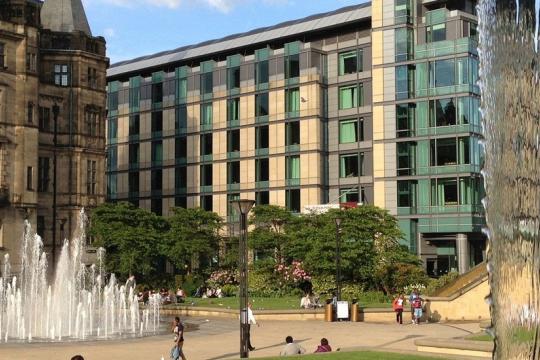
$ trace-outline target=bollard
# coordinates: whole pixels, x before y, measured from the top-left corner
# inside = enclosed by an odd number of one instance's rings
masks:
[[[350,321],[353,322],[358,322],[359,320],[359,308],[358,304],[356,300],[353,300],[353,302],[351,308],[351,312]]]
[[[331,300],[327,300],[326,302],[325,309],[325,322],[333,322],[334,320],[334,314],[333,305]]]

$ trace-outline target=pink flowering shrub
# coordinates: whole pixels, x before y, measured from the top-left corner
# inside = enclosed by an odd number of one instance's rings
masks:
[[[225,285],[234,285],[238,284],[237,278],[237,274],[235,271],[227,270],[218,270],[211,273],[207,282],[208,286],[214,288],[221,287]]]
[[[302,262],[298,261],[293,261],[291,265],[279,264],[275,265],[275,272],[278,276],[281,284],[282,282],[285,286],[289,285],[294,287],[301,283],[311,281],[311,276],[304,270],[302,266]]]

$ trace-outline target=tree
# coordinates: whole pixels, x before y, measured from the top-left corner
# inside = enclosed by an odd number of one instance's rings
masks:
[[[287,236],[283,230],[284,226],[290,222],[292,218],[291,212],[285,208],[273,205],[260,205],[253,208],[250,219],[250,223],[255,228],[250,232],[249,241],[249,246],[260,254],[268,255],[274,258],[277,263],[282,263],[284,256],[284,247],[286,246]]]
[[[221,238],[219,231],[223,225],[221,217],[213,212],[208,212],[200,208],[174,208],[172,216],[167,219],[169,226],[169,230],[165,236],[162,248],[162,252],[166,255],[170,262],[178,268],[183,269],[187,266],[188,272],[192,272],[194,262],[197,268],[201,271],[207,270],[212,266],[212,262],[217,258]]]
[[[89,234],[95,237],[96,245],[106,249],[106,262],[107,270],[123,277],[134,275],[141,277],[151,276],[155,271],[161,259],[160,246],[167,228],[167,223],[159,216],[149,211],[138,208],[126,202],[118,203],[105,203],[93,209],[90,215],[90,223]]]

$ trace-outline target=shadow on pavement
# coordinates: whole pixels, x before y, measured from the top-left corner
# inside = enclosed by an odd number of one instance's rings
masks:
[[[233,356],[239,356],[239,355],[238,351],[233,353],[223,354],[216,357],[210,358],[207,360],[218,360],[225,359],[229,358]],[[284,341],[283,343],[276,344],[264,347],[258,347],[253,351],[268,349],[279,347],[281,347],[285,345]],[[305,338],[307,339],[303,339],[295,340],[295,342],[300,343],[304,342],[308,340],[311,340],[311,338]],[[276,354],[277,357],[280,354]]]

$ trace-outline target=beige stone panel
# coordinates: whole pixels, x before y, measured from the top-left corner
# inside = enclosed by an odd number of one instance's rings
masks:
[[[192,136],[187,136],[187,155],[188,161],[195,161],[195,159],[199,157],[200,149],[200,139],[199,135],[190,135]]]
[[[255,95],[249,95],[245,96],[240,97],[240,122],[242,125],[250,123],[252,118],[254,118],[255,114]]]
[[[380,178],[385,177],[385,151],[384,144],[382,143],[378,143],[373,145],[373,172],[374,178]]]
[[[301,209],[306,206],[311,205],[318,205],[322,203],[321,194],[321,192],[319,188],[315,187],[312,187],[308,188],[302,188],[301,191]]]
[[[285,112],[285,92],[282,88],[278,90],[274,90],[269,92],[269,121],[281,120],[285,118],[284,114]]]
[[[382,0],[382,8],[383,26],[390,26],[394,25],[394,17],[395,11],[394,0]]]
[[[372,0],[371,8],[372,16],[372,28],[377,28],[383,26],[383,0]]]
[[[384,139],[384,106],[373,106],[373,140],[379,140]]]
[[[284,155],[279,157],[271,157],[269,160],[269,168],[270,170],[269,175],[270,183],[270,187],[275,187],[284,186],[285,182],[285,159]]]
[[[383,60],[385,64],[394,63],[395,61],[395,42],[394,35],[395,31],[394,29],[390,29],[388,30],[384,30],[383,33]]]
[[[117,187],[118,193],[126,193],[129,191],[128,187],[129,181],[129,177],[128,173],[119,173],[117,177]]]
[[[129,145],[127,144],[119,144],[117,150],[118,148],[118,159],[117,157],[118,164],[118,168],[125,167],[123,166],[128,166],[129,158]]]
[[[173,138],[167,138],[163,140],[163,160],[166,161],[174,161],[175,159],[175,139]]]
[[[381,208],[385,208],[386,203],[385,200],[385,182],[381,180],[376,180],[374,183],[374,205]]]
[[[192,208],[196,208],[200,206],[200,197],[198,196],[191,196],[187,197],[187,207]]]
[[[275,190],[269,192],[270,202],[270,204],[285,207],[286,203],[286,197],[285,190]]]
[[[122,117],[118,117],[118,125],[117,131],[118,139],[126,138],[129,134],[129,118],[128,116],[124,116]]]
[[[172,190],[174,194],[175,182],[175,169],[173,168],[165,168],[167,169],[163,169],[163,187],[164,191],[171,190]]]
[[[168,109],[163,111],[163,130],[165,134],[170,133],[174,133],[175,129],[175,110],[174,108],[172,109]]]
[[[219,128],[225,128],[227,125],[227,101],[228,100],[224,99],[222,100],[218,100],[213,102],[213,127],[214,129]]]
[[[373,95],[372,93],[373,103],[383,102],[384,100],[384,69],[382,68],[376,68],[378,69],[373,69],[372,74],[372,87]]]
[[[151,131],[151,114],[152,113],[149,112],[145,113],[141,113],[140,116],[140,134],[149,134]]]
[[[222,191],[226,190],[227,184],[227,164],[223,162],[224,163],[214,163],[213,166],[213,191]]]
[[[320,95],[319,86],[316,84],[312,84],[307,86],[300,86],[300,116],[304,117],[309,116],[318,116],[320,111]]]
[[[162,212],[164,217],[169,217],[173,215],[172,208],[174,208],[175,204],[174,202],[174,198],[163,198],[163,203]]]
[[[213,137],[212,142],[213,140],[212,148],[213,146],[213,160],[223,160],[227,158],[227,131],[216,131],[218,132],[213,132]]]
[[[391,181],[385,181],[385,209],[386,209],[393,215],[397,215],[397,181],[393,180],[389,180]]]
[[[220,215],[220,216],[225,218],[227,215],[227,195],[225,194],[218,194],[213,196],[213,211]]]
[[[282,153],[284,151],[285,141],[285,123],[270,123],[269,126],[269,153],[272,154]]]
[[[147,192],[151,190],[151,173],[149,170],[145,170],[140,172],[140,179],[139,177],[140,185],[140,191],[145,192]]]
[[[190,193],[195,193],[199,192],[200,176],[200,166],[198,165],[193,165],[191,166],[187,166],[187,192]]]
[[[316,150],[320,148],[321,134],[320,136],[321,129],[321,125],[319,119],[313,118],[315,119],[305,119],[300,122],[300,136],[301,150],[305,151],[308,150]]]
[[[253,189],[255,182],[255,159],[246,159],[241,161],[240,167],[241,173],[241,189],[244,190]]]
[[[373,31],[372,36],[372,64],[375,65],[379,65],[383,63],[384,54],[383,53],[383,32],[381,31]]]
[[[151,159],[151,142],[141,142],[139,148],[139,154],[140,162],[143,163],[150,163]]]
[[[254,150],[255,148],[255,144],[256,138],[255,133],[255,129],[254,127],[250,127],[248,128],[242,128],[241,131],[240,135],[241,139],[241,152],[243,157],[248,156],[254,156],[255,152]]]
[[[199,131],[200,127],[200,106],[201,105],[198,104],[194,105],[188,105],[187,108],[187,115],[188,119],[187,123],[188,131]]]
[[[307,154],[301,154],[300,157],[301,184],[302,185],[312,185],[320,183],[320,155],[316,153],[309,153]]]

